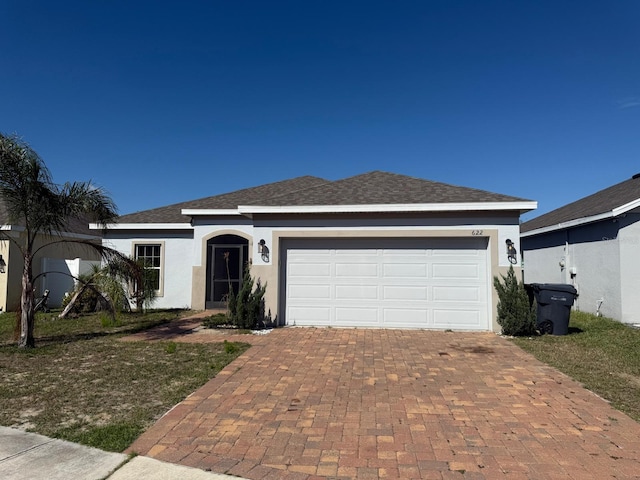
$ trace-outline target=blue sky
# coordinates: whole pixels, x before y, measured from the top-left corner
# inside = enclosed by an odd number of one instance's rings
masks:
[[[333,180],[373,170],[382,170],[538,200],[539,209],[523,218],[531,218],[640,173],[640,2],[454,0],[430,1],[239,1],[65,1],[0,0],[0,132],[20,134],[44,159],[57,181],[90,180],[109,191],[123,214],[302,175],[314,175]]]

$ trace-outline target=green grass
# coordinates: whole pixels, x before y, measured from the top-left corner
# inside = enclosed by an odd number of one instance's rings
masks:
[[[611,402],[614,407],[626,413],[636,420],[640,422],[640,330],[610,319],[604,318],[581,312],[571,312],[569,335],[561,336],[546,335],[538,337],[512,339],[516,344],[542,361],[554,367],[583,384],[585,387]]]
[[[18,350],[13,339],[15,314],[0,314],[0,421],[2,425],[27,429],[45,435],[72,441],[111,451],[123,451],[146,429],[168,410],[205,383],[249,347],[245,344],[229,343],[191,344],[167,341],[155,342],[138,341],[126,342],[118,340],[124,335],[137,332],[179,318],[184,311],[155,311],[143,315],[133,314],[120,315],[117,322],[107,322],[99,315],[84,316],[74,319],[58,320],[53,313],[38,315],[36,325],[36,349]]]

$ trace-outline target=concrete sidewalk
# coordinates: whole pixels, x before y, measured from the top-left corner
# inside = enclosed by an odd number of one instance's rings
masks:
[[[199,469],[162,462],[151,458],[139,456],[131,458],[125,454],[107,452],[61,440],[0,426],[0,478],[8,480],[31,480],[36,479],[59,480],[100,480],[104,479],[115,480],[219,480],[237,478],[205,471]]]

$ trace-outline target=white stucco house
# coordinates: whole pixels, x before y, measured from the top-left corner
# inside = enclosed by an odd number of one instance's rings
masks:
[[[124,253],[147,259],[157,270],[157,307],[185,307],[198,310],[221,306],[230,281],[236,290],[240,285],[243,265],[250,262],[252,275],[267,284],[266,307],[280,325],[421,328],[479,330],[498,330],[495,320],[496,297],[492,285],[492,276],[505,273],[510,265],[519,266],[519,221],[521,213],[537,208],[534,201],[385,172],[376,171],[336,181],[306,176],[126,215],[105,233],[104,243]]]
[[[574,285],[579,295],[573,306],[579,310],[599,314],[627,323],[640,323],[640,296],[637,291],[640,284],[640,174],[629,179],[521,224],[521,245],[524,262],[524,279],[526,283],[562,283]]]

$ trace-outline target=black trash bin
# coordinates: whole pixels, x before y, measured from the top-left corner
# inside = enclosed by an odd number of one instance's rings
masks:
[[[567,284],[531,284],[534,297],[537,303],[537,328],[542,333],[557,335],[566,335],[568,331],[570,314],[570,310],[577,295],[577,291],[574,286]]]

